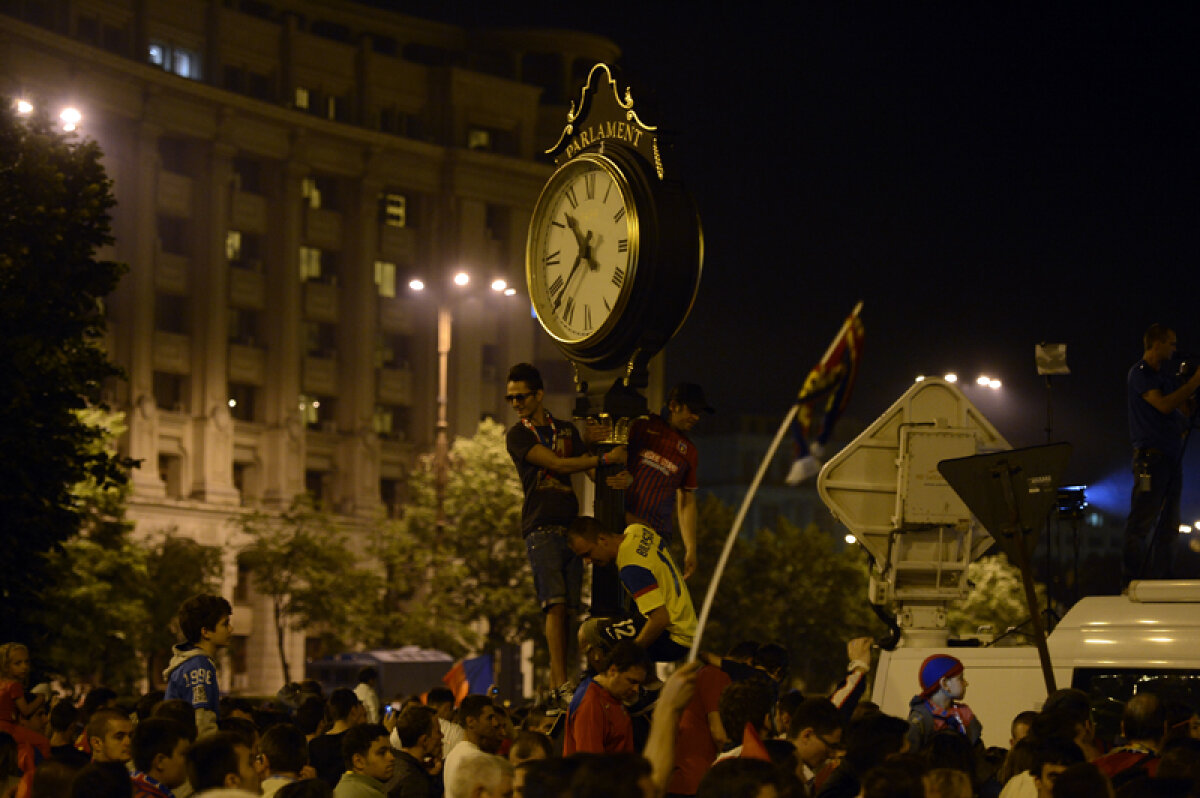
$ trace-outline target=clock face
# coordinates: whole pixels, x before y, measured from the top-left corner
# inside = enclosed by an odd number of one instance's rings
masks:
[[[565,164],[552,176],[535,207],[527,250],[527,280],[534,308],[545,329],[557,339],[569,344],[597,340],[612,329],[625,305],[637,263],[638,219],[628,184],[618,168],[602,156],[586,153]]]

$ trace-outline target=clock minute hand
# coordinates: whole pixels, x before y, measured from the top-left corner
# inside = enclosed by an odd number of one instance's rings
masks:
[[[581,252],[576,258],[571,270],[567,278],[554,301],[554,308],[557,309],[560,305],[565,294],[567,288],[578,271],[580,266],[584,261],[584,256]]]

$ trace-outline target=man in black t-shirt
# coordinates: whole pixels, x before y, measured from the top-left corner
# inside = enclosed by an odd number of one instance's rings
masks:
[[[522,512],[522,532],[533,572],[538,600],[545,614],[545,632],[550,655],[551,677],[558,699],[567,700],[572,693],[566,663],[568,635],[567,612],[578,608],[582,576],[582,561],[566,546],[565,527],[578,515],[579,507],[571,482],[571,474],[591,471],[599,465],[625,462],[626,451],[624,446],[598,456],[588,453],[574,423],[553,418],[543,406],[544,386],[539,371],[529,363],[520,363],[509,369],[506,399],[520,415],[519,421],[507,432],[507,449],[517,469],[525,496]]]

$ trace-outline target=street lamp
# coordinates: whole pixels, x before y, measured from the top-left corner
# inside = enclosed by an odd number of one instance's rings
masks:
[[[442,509],[448,475],[448,372],[452,338],[453,318],[450,302],[465,295],[465,290],[471,282],[471,273],[460,269],[452,278],[453,288],[444,292],[435,292],[434,298],[437,303],[437,341],[438,363],[437,412],[434,447],[435,471],[439,523],[445,520]],[[498,278],[491,282],[492,291],[512,297],[516,292],[505,280]],[[410,290],[419,294],[428,289],[425,281],[415,276],[408,283]]]

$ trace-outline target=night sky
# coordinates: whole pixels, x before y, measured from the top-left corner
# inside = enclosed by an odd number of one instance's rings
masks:
[[[919,373],[998,376],[1005,386],[977,403],[1017,447],[1045,442],[1046,392],[1032,353],[1039,341],[1065,342],[1072,374],[1054,381],[1054,438],[1075,444],[1069,479],[1092,483],[1126,475],[1129,453],[1124,392],[1126,372],[1141,354],[1141,334],[1152,321],[1166,321],[1179,332],[1181,351],[1200,353],[1197,186],[1200,175],[1200,12],[1188,4],[1120,3],[1022,6],[1004,3],[886,4],[728,3],[704,14],[692,3],[500,4],[466,1],[389,5],[399,10],[467,25],[568,27],[608,35],[623,48],[622,73],[646,122],[682,132],[679,164],[702,212],[707,249],[701,293],[688,323],[668,348],[668,379],[701,381],[720,413],[783,413],[855,300],[865,301],[866,354],[849,414],[867,424],[896,399]],[[1200,517],[1200,456],[1192,452],[1184,511]],[[1119,485],[1109,509],[1124,514],[1126,488]]]

